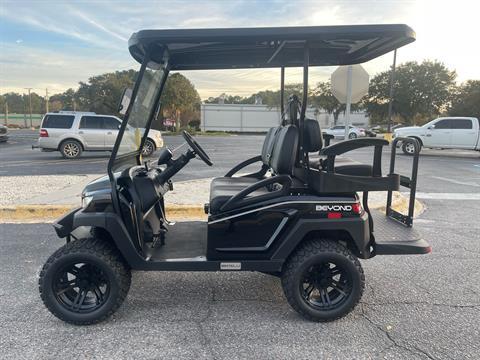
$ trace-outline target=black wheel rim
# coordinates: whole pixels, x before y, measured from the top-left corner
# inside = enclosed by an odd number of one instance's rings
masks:
[[[352,280],[350,274],[341,266],[332,262],[326,262],[317,264],[311,266],[304,271],[300,285],[301,296],[307,305],[317,310],[326,311],[337,308],[347,301],[352,291]]]
[[[87,263],[74,263],[64,267],[57,272],[54,278],[53,286],[53,290],[56,300],[67,310],[76,313],[89,313],[94,311],[101,307],[107,300],[110,292],[110,282],[104,271],[99,267],[95,265]]]

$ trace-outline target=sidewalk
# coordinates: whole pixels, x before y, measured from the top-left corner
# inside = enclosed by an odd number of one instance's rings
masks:
[[[45,175],[43,176],[26,176],[0,177],[0,186],[3,190],[0,200],[0,222],[19,222],[52,221],[61,216],[71,209],[81,205],[81,193],[85,185],[99,177],[98,175],[79,175],[75,176],[57,175]],[[203,205],[209,201],[210,178],[174,183],[174,190],[167,193],[165,197],[168,217],[177,219],[188,218],[205,218],[206,216],[203,211]],[[371,192],[369,196],[369,205],[371,209],[384,209],[386,202],[386,192]],[[408,199],[400,193],[394,192],[393,205],[398,211],[405,212],[408,207]],[[416,201],[416,215],[420,214],[423,210],[421,203]]]

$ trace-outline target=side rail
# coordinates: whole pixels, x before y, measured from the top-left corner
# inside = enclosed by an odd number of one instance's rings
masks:
[[[400,186],[402,186],[410,189],[409,203],[408,214],[406,215],[400,213],[392,209],[392,190],[389,190],[387,196],[386,215],[391,218],[409,227],[413,225],[416,190],[417,182],[418,166],[420,147],[419,141],[413,138],[397,137],[392,143],[391,148],[390,175],[394,174],[395,172],[396,151],[398,142],[407,140],[413,142],[414,146],[414,151],[411,176],[410,178],[405,176],[400,176]]]

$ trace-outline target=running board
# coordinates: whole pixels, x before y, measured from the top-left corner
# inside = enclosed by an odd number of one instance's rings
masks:
[[[418,240],[406,241],[394,241],[382,243],[377,242],[374,246],[374,255],[400,255],[427,254],[432,251],[431,247],[423,238]]]

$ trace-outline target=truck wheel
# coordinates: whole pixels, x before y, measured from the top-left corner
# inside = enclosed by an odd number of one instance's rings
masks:
[[[83,150],[82,146],[79,141],[73,140],[65,140],[60,146],[60,151],[65,159],[72,159],[77,158],[81,156]]]
[[[402,151],[407,155],[412,156],[415,154],[415,146],[413,141],[409,141],[407,140],[408,141],[403,141],[402,147]]]
[[[106,319],[118,309],[126,297],[130,287],[131,279],[131,273],[129,268],[125,263],[117,249],[107,242],[100,239],[89,238],[76,240],[65,245],[53,254],[44,265],[39,278],[39,288],[41,299],[51,313],[63,321],[77,325],[84,325],[97,323]]]
[[[350,250],[338,242],[324,239],[320,240],[310,240],[301,245],[290,257],[284,267],[282,274],[282,285],[287,300],[294,310],[308,320],[325,322],[335,320],[344,316],[356,306],[362,296],[365,284],[365,277],[360,263]]]
[[[152,140],[148,139],[146,139],[142,152],[142,155],[145,157],[149,157],[154,152],[156,148],[155,144]]]

